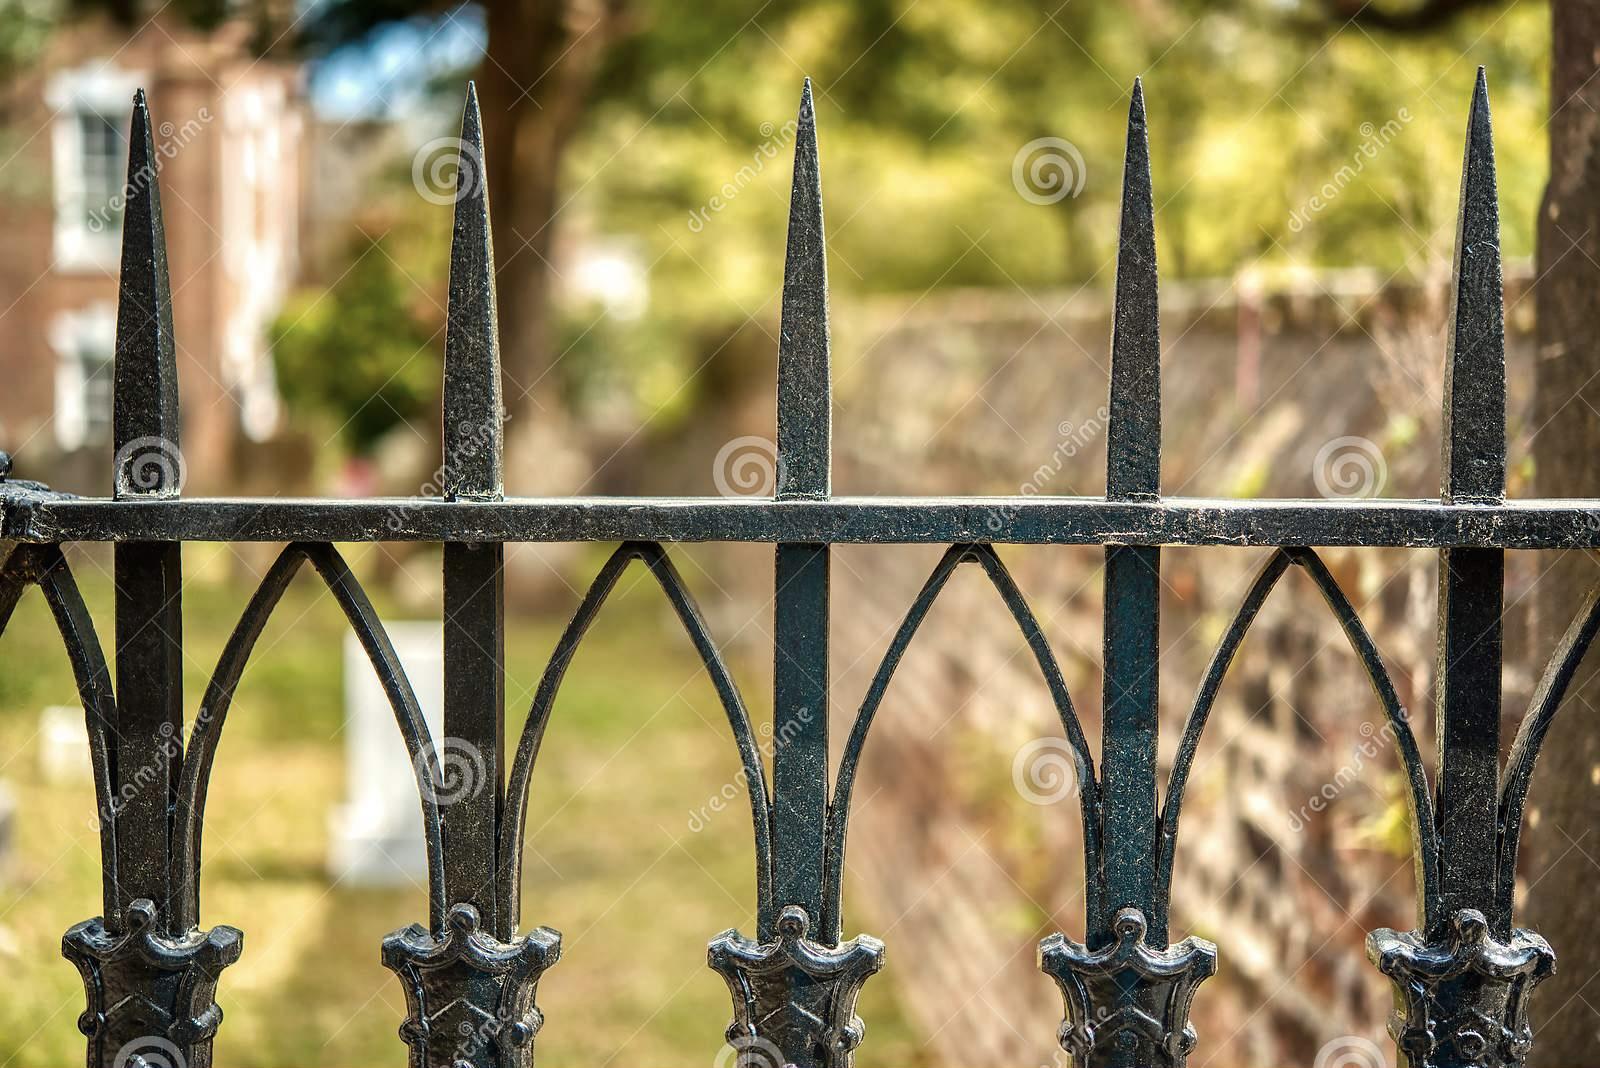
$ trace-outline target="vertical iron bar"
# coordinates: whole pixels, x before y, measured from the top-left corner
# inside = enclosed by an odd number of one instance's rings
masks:
[[[1134,907],[1146,914],[1149,944],[1164,948],[1167,939],[1166,918],[1156,907],[1154,874],[1157,842],[1156,760],[1159,718],[1158,692],[1160,549],[1147,546],[1111,546],[1106,549],[1103,656],[1104,915],[1088,917],[1090,945],[1103,946],[1111,942],[1113,918],[1120,909]],[[1159,498],[1161,432],[1159,318],[1152,195],[1145,106],[1141,82],[1135,80],[1129,114],[1117,266],[1107,447],[1107,496],[1116,500],[1153,500]]]
[[[1499,770],[1504,553],[1498,549],[1451,549],[1441,552],[1437,681],[1439,765],[1437,814],[1441,854],[1439,899],[1431,913],[1424,899],[1425,927],[1435,931],[1460,909],[1475,908],[1487,915],[1497,937],[1510,936],[1510,911],[1498,907],[1493,893]],[[1504,501],[1506,459],[1504,330],[1496,180],[1486,79],[1480,67],[1471,106],[1462,175],[1446,375],[1441,491],[1445,502],[1497,504]]]
[[[805,909],[820,940],[836,945],[840,932],[822,929],[825,828],[828,791],[828,729],[830,551],[827,545],[786,543],[777,546],[775,564],[773,774],[774,913],[794,904]],[[826,498],[830,494],[831,400],[825,242],[812,86],[806,79],[799,109],[781,316],[777,398],[777,498]],[[778,915],[758,917],[760,939],[772,938]]]
[[[128,905],[141,898],[155,903],[157,927],[175,934],[187,927],[197,902],[174,903],[170,816],[181,771],[183,741],[181,571],[180,544],[164,542],[119,542],[114,549],[117,720],[115,830],[119,891],[108,921],[118,930]],[[114,372],[113,441],[115,449],[114,496],[118,499],[177,496],[183,477],[179,422],[179,401],[169,273],[150,118],[143,90],[135,95],[130,130]]]
[[[440,798],[448,903],[474,905],[485,928],[504,941],[512,938],[516,909],[511,900],[499,900],[502,885],[517,891],[517,874],[502,882],[497,847],[504,806],[504,692],[503,543],[479,544],[447,543],[443,558],[444,734],[438,753],[445,774],[454,778]],[[499,500],[503,493],[503,412],[493,254],[483,152],[482,124],[475,88],[469,85],[462,123],[456,184],[444,367],[442,484],[447,499]]]

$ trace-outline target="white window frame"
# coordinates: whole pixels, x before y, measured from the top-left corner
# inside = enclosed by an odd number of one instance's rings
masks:
[[[46,86],[45,101],[56,112],[51,123],[54,208],[53,251],[55,268],[62,271],[111,272],[117,268],[120,252],[120,225],[94,230],[84,220],[82,179],[83,163],[80,115],[89,114],[104,116],[118,128],[126,129],[134,92],[144,80],[143,74],[97,62],[55,73]]]
[[[97,436],[91,436],[91,414],[88,407],[89,379],[91,372],[84,352],[92,350],[114,355],[116,335],[116,312],[109,301],[99,301],[80,309],[60,313],[53,319],[48,332],[49,341],[57,356],[55,379],[53,431],[57,444],[65,453],[104,442]]]

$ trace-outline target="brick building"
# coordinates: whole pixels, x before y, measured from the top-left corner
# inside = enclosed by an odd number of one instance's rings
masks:
[[[45,478],[64,489],[100,493],[108,491],[112,362],[129,113],[134,89],[145,87],[152,108],[168,243],[184,426],[182,443],[190,490],[217,490],[232,479],[242,444],[269,439],[279,426],[279,402],[265,332],[298,272],[303,111],[298,67],[258,58],[249,47],[248,27],[229,24],[206,34],[160,16],[133,32],[93,19],[57,31],[40,62],[8,88],[0,138],[0,374],[0,447],[14,453],[18,476]]]

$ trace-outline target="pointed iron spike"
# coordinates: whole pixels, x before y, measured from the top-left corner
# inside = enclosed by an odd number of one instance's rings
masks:
[[[1141,81],[1135,80],[1130,103],[1120,221],[1113,330],[1107,456],[1107,496],[1115,498],[1153,498],[1160,493],[1161,411],[1158,287],[1152,189],[1145,104]]]
[[[804,81],[795,140],[795,161],[788,230],[778,367],[778,497],[825,497],[830,493],[831,414],[830,353],[825,237],[814,107],[810,79]]]
[[[1445,419],[1441,492],[1446,501],[1497,501],[1504,500],[1506,460],[1506,394],[1502,279],[1496,176],[1487,83],[1484,69],[1480,66],[1471,104],[1464,155],[1451,303],[1445,390]]]
[[[1439,893],[1428,923],[1434,935],[1463,907],[1485,912],[1498,938],[1510,935],[1510,911],[1485,890],[1496,877],[1492,845],[1497,835],[1504,598],[1504,553],[1498,549],[1446,549],[1440,557],[1436,698],[1439,748],[1436,821],[1439,834]],[[1504,500],[1506,459],[1506,395],[1501,266],[1495,169],[1486,78],[1480,68],[1470,108],[1463,165],[1446,363],[1441,491],[1446,502],[1497,503]]]
[[[133,98],[124,207],[114,372],[113,430],[115,496],[172,496],[178,493],[185,472],[179,444],[179,402],[170,280],[159,192],[159,164],[146,97],[141,88]]]
[[[499,498],[503,491],[503,408],[494,265],[481,116],[475,87],[469,83],[465,102],[457,164],[444,373],[443,485],[447,497]]]

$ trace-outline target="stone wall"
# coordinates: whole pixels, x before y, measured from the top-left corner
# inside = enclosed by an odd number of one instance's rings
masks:
[[[1311,1064],[1321,1047],[1353,1035],[1381,1041],[1389,988],[1363,958],[1367,929],[1413,926],[1412,882],[1401,780],[1379,706],[1337,626],[1308,581],[1292,572],[1268,602],[1223,687],[1190,783],[1177,856],[1172,931],[1218,941],[1222,968],[1197,1000],[1198,1065]],[[1060,731],[1043,683],[1013,623],[977,568],[950,584],[897,674],[866,750],[849,845],[846,934],[862,929],[890,942],[887,972],[943,1063],[980,1065],[1065,1064],[1053,1040],[1062,1005],[1034,960],[1036,940],[1058,929],[1083,937],[1079,801],[1037,761]],[[1436,496],[1444,337],[1444,284],[1385,288],[1361,272],[1192,287],[1163,292],[1165,493],[1195,496]],[[1095,296],[981,293],[835,311],[837,493],[1098,494],[1103,483],[1109,308]],[[1426,752],[1430,752],[1435,558],[1426,552],[1326,550],[1323,556],[1375,636]],[[1174,548],[1164,555],[1162,631],[1163,776],[1212,650],[1266,551]],[[840,741],[897,623],[939,555],[936,549],[842,547],[835,558],[835,737]],[[1001,550],[1051,640],[1084,723],[1098,751],[1101,551],[1067,546]],[[1511,286],[1513,458],[1529,381],[1528,305]],[[1526,588],[1528,560],[1512,558],[1508,605]],[[1508,706],[1525,703],[1529,679],[1509,671]],[[1521,632],[1512,628],[1507,662],[1520,663]]]

